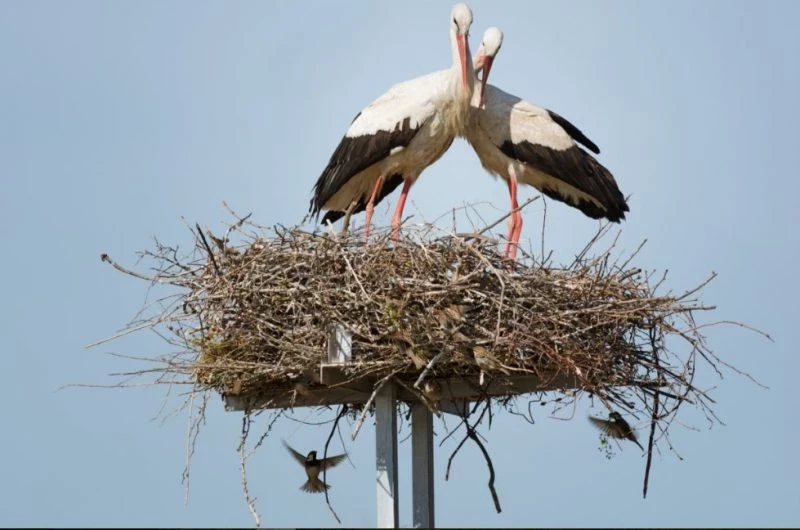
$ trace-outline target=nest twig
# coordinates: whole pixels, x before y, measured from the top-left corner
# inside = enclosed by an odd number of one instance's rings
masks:
[[[390,241],[390,229],[375,229],[373,239],[366,246],[359,230],[344,235],[311,233],[295,228],[258,226],[246,217],[236,219],[222,238],[196,227],[194,247],[185,255],[156,241],[156,248],[143,254],[155,263],[152,276],[121,266],[104,253],[102,259],[127,275],[172,287],[174,293],[157,301],[155,314],[139,318],[111,339],[142,329],[153,329],[178,350],[155,360],[157,366],[128,375],[156,375],[156,383],[185,383],[194,388],[250,399],[297,393],[301,388],[320,388],[320,382],[307,374],[318,374],[332,326],[339,325],[352,333],[352,362],[342,366],[348,382],[396,379],[419,393],[423,382],[461,378],[474,382],[481,371],[472,356],[479,347],[511,376],[532,374],[545,382],[568,376],[573,383],[563,396],[568,400],[585,391],[610,407],[647,415],[651,423],[649,451],[683,402],[693,403],[713,419],[713,399],[692,383],[700,359],[720,373],[719,365],[732,369],[710,350],[696,320],[695,313],[715,309],[698,301],[697,294],[712,278],[680,294],[661,292],[665,277],[630,266],[638,250],[623,259],[611,256],[614,244],[591,255],[609,229],[605,224],[568,266],[552,266],[543,251],[539,261],[527,255],[512,266],[497,252],[496,242],[484,234],[492,225],[466,233],[449,232],[430,224],[404,228],[399,242]],[[467,436],[481,445],[472,426],[465,417]],[[355,405],[347,410],[362,417],[369,407]],[[514,399],[497,401],[513,413]],[[489,459],[491,490],[495,479]]]
[[[490,240],[442,233],[430,225],[421,230],[406,229],[400,243],[390,244],[385,230],[366,247],[357,231],[342,239],[281,227],[253,231],[254,225],[242,223],[243,244],[235,245],[209,234],[219,248],[213,249],[198,231],[194,252],[179,261],[173,248],[161,247],[146,254],[157,261],[155,281],[176,286],[181,290],[161,314],[147,322],[133,323],[134,328],[158,327],[169,341],[184,348],[168,360],[162,370],[185,377],[184,381],[228,395],[248,396],[294,388],[292,384],[303,372],[314,371],[323,358],[330,327],[338,323],[353,332],[352,347],[356,362],[346,368],[353,380],[366,375],[381,378],[395,371],[416,381],[424,370],[414,364],[418,360],[438,378],[478,374],[471,352],[480,344],[510,372],[551,378],[565,373],[577,380],[577,387],[601,395],[611,403],[622,400],[604,391],[615,386],[639,389],[642,398],[659,386],[675,397],[705,403],[708,397],[690,384],[689,361],[671,356],[664,338],[674,335],[688,342],[693,357],[698,354],[716,366],[717,361],[691,319],[692,312],[714,309],[695,300],[695,288],[680,294],[657,294],[651,283],[654,274],[615,265],[609,249],[589,259],[587,248],[569,267],[541,267],[528,258],[510,268]],[[661,349],[662,367],[655,358]],[[108,256],[102,257],[123,272]],[[658,340],[649,340],[653,330]]]

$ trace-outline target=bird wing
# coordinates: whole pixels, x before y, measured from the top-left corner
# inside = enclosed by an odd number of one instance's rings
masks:
[[[286,448],[299,463],[305,467],[306,459],[306,457],[292,448],[284,441],[283,440],[283,444]]]
[[[614,433],[613,432],[611,423],[613,423],[601,418],[590,416],[589,417],[590,422],[596,427],[605,433],[605,434],[613,437]]]
[[[377,205],[385,198],[391,194],[398,186],[403,183],[403,176],[398,173],[394,173],[385,177],[380,191],[376,197],[374,204]],[[345,215],[345,212],[336,210],[330,210],[325,213],[321,222],[324,226],[329,222],[334,223]],[[356,214],[365,211],[367,206],[368,198],[362,197],[357,203],[351,214]]]
[[[342,455],[331,456],[320,460],[321,464],[321,470],[323,470],[334,467],[340,463],[346,458],[346,454],[340,454]]]
[[[622,220],[629,208],[612,174],[590,154],[579,147],[569,132],[576,134],[577,128],[556,114],[489,85],[485,94],[485,107],[478,114],[477,124],[499,150],[508,157],[523,163],[536,171],[520,177],[521,182],[532,185],[549,197],[577,208],[592,219],[606,218],[612,221]]]
[[[384,94],[361,111],[355,118],[314,186],[310,207],[311,214],[316,215],[325,205],[349,180],[376,163],[389,156],[395,149],[407,147],[420,129],[436,113],[436,106],[432,97],[436,93],[432,88],[441,76],[441,71],[395,85]],[[376,199],[376,204],[402,183],[402,175],[384,175],[385,182],[380,194]],[[362,198],[353,213],[363,211],[366,207],[366,201]],[[324,219],[335,221],[337,216],[327,215]]]
[[[478,113],[479,125],[497,147],[510,140],[514,142],[527,141],[553,149],[564,150],[574,146],[575,142],[565,130],[553,119],[547,110],[506,92],[492,85],[487,85],[485,90],[483,111]]]
[[[579,129],[565,118],[551,110],[546,109],[546,112],[550,115],[551,119],[563,128],[569,135],[572,139],[581,144],[594,153],[599,154],[601,149],[593,142]]]

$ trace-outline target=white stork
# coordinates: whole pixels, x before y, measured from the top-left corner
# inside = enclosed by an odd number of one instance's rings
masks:
[[[335,221],[345,215],[343,230],[347,230],[350,215],[366,210],[365,238],[368,238],[374,206],[403,182],[403,188],[392,219],[393,237],[397,237],[405,202],[410,188],[423,170],[442,156],[457,135],[463,135],[468,118],[475,77],[468,41],[469,30],[473,19],[471,10],[466,4],[458,3],[451,10],[450,34],[453,65],[450,69],[436,72],[395,85],[356,116],[315,184],[309,212],[317,217],[321,210],[327,210],[322,222]]]
[[[466,136],[486,170],[492,175],[501,177],[508,182],[512,212],[509,223],[505,256],[511,259],[515,258],[522,226],[522,214],[518,211],[517,182],[533,186],[549,197],[575,207],[589,217],[596,219],[605,218],[617,223],[624,218],[629,208],[612,174],[591,155],[577,145],[581,144],[594,153],[599,155],[599,148],[571,123],[556,113],[532,104],[486,83],[492,63],[502,44],[503,34],[498,28],[492,27],[486,30],[483,40],[476,54],[474,68],[476,74],[483,69],[480,88],[475,91]]]

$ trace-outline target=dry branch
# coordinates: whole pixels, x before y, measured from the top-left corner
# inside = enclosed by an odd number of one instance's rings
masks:
[[[325,387],[318,378],[333,324],[352,332],[352,362],[341,365],[347,380],[328,385],[330,389],[369,381],[373,398],[382,383],[394,378],[405,388],[418,391],[421,383],[461,379],[476,387],[480,370],[473,358],[474,347],[480,346],[513,376],[535,376],[545,383],[569,375],[575,385],[559,392],[558,408],[574,401],[582,392],[598,398],[607,406],[648,415],[651,419],[649,454],[659,438],[668,440],[666,428],[683,402],[691,403],[713,420],[712,399],[693,383],[699,360],[720,373],[718,365],[732,369],[709,349],[694,314],[713,309],[695,298],[711,278],[681,294],[659,293],[665,277],[629,265],[641,247],[623,259],[610,256],[618,239],[592,257],[590,253],[610,230],[605,224],[568,266],[547,266],[526,255],[511,268],[499,253],[494,239],[482,235],[497,223],[459,235],[431,225],[404,227],[399,243],[390,241],[390,229],[376,229],[368,246],[359,230],[345,234],[310,233],[296,228],[266,228],[249,221],[249,214],[230,224],[223,238],[196,227],[194,246],[187,256],[157,242],[155,249],[142,254],[154,262],[148,275],[123,267],[104,254],[101,258],[117,270],[173,292],[148,308],[156,314],[139,318],[111,339],[150,327],[177,350],[153,359],[158,365],[132,374],[155,376],[156,384],[182,383],[254,403]],[[495,471],[469,417],[477,406],[464,419],[468,434],[453,454],[471,437],[488,458],[492,491]],[[354,437],[370,408],[369,403],[342,409],[359,415]],[[494,402],[509,411],[512,400],[485,400],[488,408]],[[242,469],[246,501],[258,521]],[[505,376],[494,372],[491,379],[502,381]],[[243,439],[250,427],[244,420]]]
[[[654,275],[629,266],[631,255],[618,267],[610,255],[616,241],[592,258],[588,253],[607,231],[604,226],[568,267],[543,266],[526,257],[510,270],[491,239],[472,237],[483,229],[461,236],[430,226],[405,228],[400,243],[392,244],[385,228],[366,246],[359,231],[335,238],[294,228],[264,228],[238,218],[222,238],[193,229],[196,244],[188,256],[180,257],[174,248],[161,245],[145,254],[155,261],[154,274],[143,275],[118,265],[106,255],[102,258],[121,271],[154,284],[167,284],[181,291],[157,315],[131,324],[132,329],[154,328],[181,351],[160,359],[162,373],[200,388],[252,399],[296,392],[296,382],[305,374],[318,372],[332,324],[340,324],[352,333],[353,362],[344,367],[350,382],[369,377],[375,382],[392,374],[418,388],[421,380],[460,377],[475,381],[480,371],[472,358],[473,347],[480,345],[513,375],[532,374],[547,380],[566,373],[577,379],[576,387],[630,409],[632,401],[651,408],[654,387],[670,395],[710,405],[707,396],[691,385],[697,354],[715,367],[719,359],[710,352],[691,315],[707,308],[696,301],[697,287],[681,295],[657,294],[649,279]],[[668,336],[681,338],[690,348],[683,358],[667,348]],[[310,388],[319,387],[319,381],[310,380]]]

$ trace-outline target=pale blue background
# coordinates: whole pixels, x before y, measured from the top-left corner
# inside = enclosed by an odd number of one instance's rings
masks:
[[[0,525],[252,525],[240,491],[237,448],[240,415],[224,413],[214,397],[194,461],[190,504],[183,505],[185,415],[156,422],[165,389],[55,389],[67,383],[112,383],[107,374],[141,366],[105,353],[152,355],[168,349],[155,335],[144,334],[89,351],[82,347],[121,328],[144,302],[146,285],[116,272],[98,260],[102,251],[131,266],[156,235],[166,243],[188,245],[192,239],[181,218],[219,229],[228,218],[222,200],[264,224],[300,222],[306,211],[310,189],[354,114],[394,83],[450,65],[447,30],[450,2],[133,2],[0,0],[0,192],[3,363],[0,390]],[[507,40],[492,72],[495,85],[553,109],[577,123],[603,150],[600,160],[614,172],[632,208],[618,247],[626,251],[649,239],[636,264],[670,271],[669,288],[692,288],[714,270],[721,275],[703,293],[702,301],[719,307],[713,318],[741,320],[772,333],[775,344],[735,327],[715,328],[707,333],[718,354],[771,386],[768,392],[734,373],[720,381],[703,365],[697,384],[710,389],[726,426],[710,429],[688,406],[670,433],[683,462],[668,453],[655,459],[649,499],[640,498],[644,461],[632,445],[609,461],[599,452],[597,432],[587,423],[585,401],[572,421],[559,421],[537,406],[534,428],[515,418],[499,418],[488,434],[504,513],[495,515],[486,487],[487,472],[477,449],[469,443],[457,460],[450,483],[442,479],[453,441],[437,452],[437,521],[441,526],[800,525],[797,409],[798,234],[799,2],[610,2],[474,2],[473,51],[488,24],[503,27]],[[251,484],[266,526],[335,525],[321,497],[301,493],[302,471],[277,442],[284,436],[301,451],[322,447],[328,430],[286,421],[251,461]],[[465,202],[489,201],[499,209],[508,207],[505,186],[487,177],[467,145],[461,140],[414,186],[406,212],[431,219]],[[346,525],[374,525],[373,431],[366,429],[349,449],[358,470],[345,464],[330,474],[332,499]],[[581,248],[597,223],[549,200],[547,243],[565,261]],[[402,524],[410,524],[410,446],[401,445]],[[526,210],[523,236],[538,249],[542,202]],[[385,224],[396,198],[379,207],[377,221]]]

